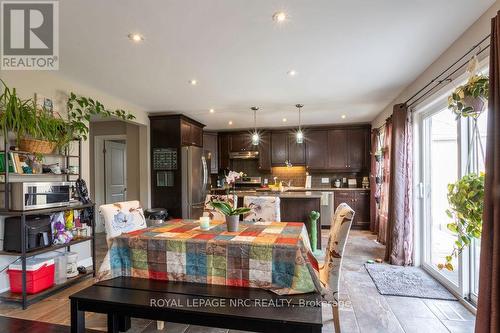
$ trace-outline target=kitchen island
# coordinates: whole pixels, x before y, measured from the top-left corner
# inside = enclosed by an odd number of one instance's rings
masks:
[[[311,228],[309,221],[309,215],[312,210],[319,212],[321,211],[321,203],[322,195],[320,192],[304,191],[290,191],[284,192],[274,191],[238,190],[234,192],[238,197],[238,207],[243,206],[243,198],[246,196],[274,196],[280,198],[280,211],[281,221],[286,222],[301,222],[305,223],[309,233]],[[317,248],[321,250],[321,220],[324,218],[331,218],[321,216],[319,220],[316,223],[317,238],[318,240]],[[211,192],[219,194],[225,194],[225,190],[220,190],[216,189]]]

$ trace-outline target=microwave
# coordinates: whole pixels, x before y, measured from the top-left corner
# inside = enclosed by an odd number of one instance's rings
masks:
[[[75,183],[71,182],[59,181],[61,182],[14,182],[10,183],[11,188],[10,205],[9,209],[21,211],[39,209],[58,207],[66,206],[70,204]]]

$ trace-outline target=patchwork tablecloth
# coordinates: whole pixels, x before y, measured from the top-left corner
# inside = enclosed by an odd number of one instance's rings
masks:
[[[263,288],[281,295],[306,293],[319,290],[318,263],[312,254],[306,229],[304,223],[278,222],[241,222],[239,232],[228,232],[224,221],[212,221],[209,231],[201,230],[197,221],[187,220],[174,220],[162,225],[124,234],[115,238],[101,267],[98,276],[100,280],[122,276],[128,276],[163,280]]]

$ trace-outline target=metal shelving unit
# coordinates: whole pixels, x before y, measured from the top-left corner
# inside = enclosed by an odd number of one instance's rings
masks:
[[[75,239],[66,244],[60,245],[54,245],[28,252],[26,248],[26,217],[34,215],[47,214],[72,210],[80,210],[94,206],[94,204],[71,204],[66,206],[25,211],[16,211],[9,209],[10,205],[10,177],[9,166],[10,153],[29,153],[15,150],[11,150],[8,141],[4,137],[4,155],[5,169],[4,189],[4,200],[5,206],[0,211],[0,216],[8,217],[19,216],[21,220],[20,226],[21,248],[21,253],[14,252],[0,251],[0,255],[17,257],[21,260],[22,274],[22,293],[13,293],[9,291],[0,294],[0,300],[11,302],[17,302],[21,304],[23,309],[34,303],[70,286],[91,275],[95,276],[96,269],[95,250],[95,214],[91,218],[92,235]],[[69,252],[72,245],[91,241],[91,247],[92,267],[87,267],[87,273],[79,275],[73,278],[69,278],[65,283],[59,284],[36,294],[28,295],[26,291],[26,259],[44,253],[64,249]],[[81,140],[73,140],[78,142],[78,155],[71,155],[66,151],[67,154],[47,154],[43,156],[60,157],[64,159],[68,168],[70,159],[78,158],[78,167],[81,168]],[[23,179],[23,177],[29,178],[37,176],[42,177],[49,176],[54,177],[61,176],[65,176],[66,181],[75,181],[79,178],[79,174],[19,174],[14,176]]]

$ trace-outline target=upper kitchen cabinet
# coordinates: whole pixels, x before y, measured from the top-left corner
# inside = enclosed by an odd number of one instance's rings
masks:
[[[230,137],[230,152],[251,151],[256,150],[256,147],[252,146],[250,133],[244,132],[240,132],[238,133],[234,133],[230,134],[229,139]]]
[[[272,132],[271,137],[271,162],[273,166],[284,166],[288,162],[294,165],[305,165],[305,143],[297,144],[295,140],[295,136],[287,132]]]
[[[323,170],[328,169],[329,161],[329,155],[327,154],[328,130],[312,130],[307,132],[306,141],[307,139],[306,155],[307,167],[312,170]]]
[[[288,139],[288,161],[293,165],[305,165],[306,161],[305,148],[306,144],[304,143],[298,143],[297,144],[295,135],[291,134],[289,134]]]
[[[272,165],[278,165],[283,166],[288,159],[288,133],[284,132],[272,132],[271,137],[271,161]]]
[[[211,155],[211,161],[210,168],[211,174],[217,174],[218,172],[218,138],[217,133],[209,132],[204,132],[203,135],[203,146],[204,150],[209,151]]]
[[[339,128],[328,130],[327,139],[327,148],[324,149],[328,151],[328,164],[326,169],[339,171],[354,172],[364,171],[368,170],[370,138],[370,127],[353,127],[351,128]]]
[[[186,119],[181,119],[181,144],[184,146],[196,146],[203,147],[203,127],[205,126],[188,118],[184,118]]]
[[[218,143],[219,151],[218,155],[219,159],[219,163],[218,167],[221,169],[229,169],[230,167],[230,134],[228,133],[219,133],[218,138]]]
[[[258,148],[259,153],[258,164],[258,169],[261,171],[270,171],[271,169],[271,136],[269,132],[264,132],[266,133],[261,133],[260,138],[260,142]]]
[[[348,146],[347,137],[348,129],[334,129],[328,131],[327,148],[329,158],[328,165],[328,169],[337,170],[348,170]]]

